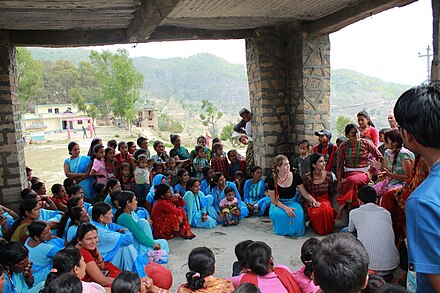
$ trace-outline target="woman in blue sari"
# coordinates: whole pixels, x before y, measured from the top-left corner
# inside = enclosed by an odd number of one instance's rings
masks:
[[[211,189],[211,193],[214,199],[213,204],[214,207],[217,212],[218,216],[217,220],[219,221],[223,220],[223,214],[221,213],[219,205],[221,200],[225,197],[224,190],[226,187],[230,187],[234,189],[235,196],[238,200],[238,206],[240,210],[240,215],[241,213],[240,219],[248,216],[249,211],[246,205],[242,200],[242,197],[234,183],[226,180],[225,176],[222,173],[218,172],[214,174],[212,182],[214,186]],[[232,220],[232,215],[230,215],[230,216]]]
[[[184,208],[186,212],[188,219],[189,224],[193,227],[204,228],[214,228],[217,224],[217,213],[213,206],[213,200],[212,196],[206,195],[200,191],[200,184],[199,180],[195,178],[190,178],[187,184],[188,190],[185,194],[183,198],[186,203]]]
[[[273,167],[273,178],[269,179],[268,187],[269,193],[272,203],[270,207],[269,214],[273,224],[273,233],[278,235],[301,236],[305,234],[305,222],[303,207],[300,205],[298,196],[296,192],[297,187],[302,194],[308,194],[304,188],[303,183],[299,175],[292,173],[290,169],[290,164],[286,156],[282,155],[277,155],[275,159]]]
[[[80,156],[80,148],[77,142],[70,142],[68,145],[68,150],[70,155],[71,156],[64,161],[64,172],[67,178],[75,179],[78,184],[82,187],[85,197],[93,201],[93,196],[94,194],[92,186],[93,182],[93,177],[89,176],[92,165],[92,159],[88,156]]]
[[[145,276],[144,268],[147,263],[147,256],[143,255],[140,255],[133,245],[133,234],[125,228],[112,222],[113,215],[111,206],[103,202],[99,202],[94,205],[92,211],[92,219],[90,222],[98,229],[98,248],[105,261],[109,261],[122,270],[134,271],[142,277]]]
[[[251,168],[252,179],[247,180],[244,185],[243,194],[244,201],[249,209],[250,213],[258,213],[258,215],[262,216],[271,203],[270,197],[265,195],[266,188],[265,181],[262,177],[262,170],[260,166],[255,166]]]
[[[34,283],[35,285],[46,280],[47,275],[49,274],[52,268],[52,260],[57,252],[64,248],[64,241],[60,238],[52,236],[52,233],[48,224],[38,220],[33,222],[27,227],[29,236],[24,245],[29,251],[29,260],[33,262],[32,273],[34,277]]]

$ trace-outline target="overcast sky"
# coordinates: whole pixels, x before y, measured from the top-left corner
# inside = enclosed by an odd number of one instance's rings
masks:
[[[426,58],[419,57],[419,53],[424,56],[429,45],[432,49],[432,12],[430,0],[421,0],[401,8],[395,8],[373,16],[351,25],[337,32],[330,35],[331,45],[331,65],[333,69],[345,68],[350,69],[385,80],[404,84],[415,85],[425,81],[427,77],[427,65]],[[244,40],[229,40],[227,41],[188,41],[139,44],[135,47],[128,45],[108,46],[104,48],[113,48],[123,47],[129,50],[131,56],[147,56],[157,58],[186,57],[203,52],[207,52],[221,57],[233,63],[245,64],[245,50]]]

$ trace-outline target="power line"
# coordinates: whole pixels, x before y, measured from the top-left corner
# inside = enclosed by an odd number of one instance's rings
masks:
[[[419,53],[418,52],[419,57],[426,57],[427,59],[427,81],[428,83],[431,79],[430,77],[431,75],[431,62],[430,57],[431,57],[434,55],[429,53],[431,49],[429,45],[428,46],[426,50],[426,55],[422,55]]]

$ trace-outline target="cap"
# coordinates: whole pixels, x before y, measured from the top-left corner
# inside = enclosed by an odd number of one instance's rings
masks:
[[[329,131],[325,129],[324,130],[318,131],[315,132],[315,135],[318,136],[324,135],[328,137],[330,140],[332,137],[332,133]]]
[[[170,270],[164,267],[159,264],[152,262],[151,262],[146,265],[144,269],[147,276],[153,280],[153,284],[158,287],[164,289],[168,290],[172,286],[173,280],[172,274]]]

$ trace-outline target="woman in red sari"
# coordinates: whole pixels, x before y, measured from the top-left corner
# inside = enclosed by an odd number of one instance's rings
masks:
[[[381,164],[378,163],[384,159],[382,155],[371,141],[360,137],[360,133],[358,127],[354,124],[350,123],[345,128],[345,136],[349,139],[340,145],[337,166],[337,175],[339,195],[336,200],[339,205],[338,213],[336,219],[342,219],[342,213],[345,207],[347,207],[349,212],[352,207],[359,207],[358,196],[358,189],[370,182],[373,170],[370,170],[370,164],[379,166],[371,166],[374,168],[380,168]],[[368,159],[370,155],[378,161],[374,163]]]
[[[304,207],[306,213],[312,227],[318,235],[323,235],[332,233],[334,228],[334,223],[335,211],[332,206],[329,195],[333,189],[333,180],[331,172],[325,171],[326,162],[324,158],[321,154],[312,154],[310,157],[311,172],[303,175],[302,180],[305,188],[317,202],[314,206],[311,202],[307,202]]]
[[[153,207],[151,215],[153,223],[153,234],[155,238],[168,239],[174,238],[176,235],[180,235],[186,239],[191,239],[196,236],[191,231],[185,211],[183,209],[186,203],[180,195],[177,195],[173,198],[171,198],[172,195],[170,187],[166,184],[160,184],[156,186],[155,197],[156,202]]]

